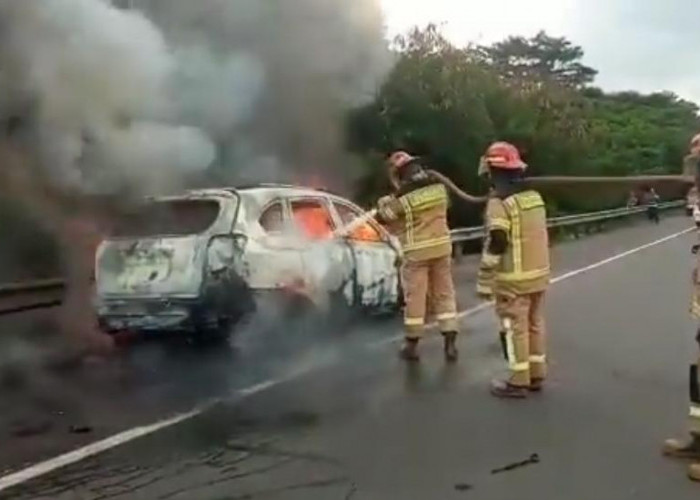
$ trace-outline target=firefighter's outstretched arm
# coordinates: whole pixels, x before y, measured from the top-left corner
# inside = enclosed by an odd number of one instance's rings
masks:
[[[395,221],[404,215],[404,211],[403,206],[396,196],[389,195],[381,198],[377,201],[376,213],[374,217],[379,223],[387,223]]]
[[[467,193],[463,191],[458,187],[447,177],[434,170],[427,170],[427,173],[432,177],[447,187],[451,191],[460,198],[470,203],[482,203],[487,201],[488,197],[486,196],[474,196]]]

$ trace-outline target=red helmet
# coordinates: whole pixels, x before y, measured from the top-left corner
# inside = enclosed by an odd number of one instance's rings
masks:
[[[389,156],[388,161],[389,167],[393,169],[398,170],[402,168],[410,163],[416,159],[416,158],[404,151],[396,151]]]
[[[489,167],[496,168],[514,170],[523,170],[527,168],[527,165],[521,160],[519,152],[517,148],[511,144],[506,142],[495,142],[489,146],[485,154],[485,160]]]

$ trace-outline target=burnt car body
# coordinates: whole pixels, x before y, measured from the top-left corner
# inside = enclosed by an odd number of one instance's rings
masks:
[[[158,332],[176,331],[203,334],[227,332],[232,324],[254,310],[259,298],[270,294],[301,297],[320,310],[327,311],[341,303],[345,308],[374,313],[396,312],[401,301],[399,278],[400,247],[395,239],[373,220],[367,221],[347,235],[336,236],[335,231],[362,214],[362,210],[347,199],[323,191],[284,185],[259,185],[242,188],[195,190],[179,196],[150,199],[117,225],[113,235],[103,241],[96,252],[96,292],[95,305],[100,324],[105,331]]]

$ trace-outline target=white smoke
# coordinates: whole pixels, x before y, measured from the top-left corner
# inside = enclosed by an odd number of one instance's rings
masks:
[[[53,179],[71,187],[99,188],[99,179],[119,180],[152,189],[158,189],[160,166],[167,162],[187,170],[206,168],[213,159],[213,145],[197,130],[167,123],[174,115],[166,93],[169,81],[176,66],[161,34],[147,19],[138,13],[121,11],[104,2],[96,0],[7,0],[0,4],[0,18],[2,22],[2,45],[0,49],[1,92],[4,97],[4,114],[11,113],[19,103],[31,107],[31,116],[23,116],[24,121],[30,120],[31,145],[36,147],[42,164]]]
[[[195,173],[202,177],[212,164],[228,179],[278,180],[289,175],[288,169],[336,168],[343,151],[342,110],[372,96],[390,64],[378,0],[269,0],[135,0],[130,3],[140,10],[121,10],[106,0],[0,0],[0,118],[18,117],[23,138],[53,180],[83,190],[107,190],[132,186],[148,192],[176,189]]]

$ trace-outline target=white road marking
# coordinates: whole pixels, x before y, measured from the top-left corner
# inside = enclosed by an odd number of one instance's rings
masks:
[[[579,269],[574,270],[555,277],[551,281],[552,285],[558,283],[596,269],[613,262],[666,242],[688,233],[695,231],[697,228],[689,228],[640,246],[615,255]],[[457,318],[462,319],[472,316],[494,306],[493,300],[488,302],[483,302],[471,308],[465,310],[458,313]],[[370,344],[369,348],[378,348],[398,341],[402,339],[403,335],[399,334]],[[437,322],[426,325],[431,328],[437,326]]]
[[[211,401],[192,410],[152,424],[131,429],[21,470],[0,478],[0,491],[2,491],[40,477],[63,467],[76,463],[93,456],[191,419],[205,412],[221,401],[221,399]],[[566,280],[676,238],[695,230],[695,228],[689,228],[605,259],[585,267],[571,271],[556,277],[552,280],[553,284]],[[305,369],[279,379],[268,380],[238,391],[234,394],[243,398],[260,393],[287,381],[292,380],[312,370]],[[460,319],[476,314],[491,307],[493,302],[485,302],[457,314]],[[400,335],[371,344],[367,347],[376,348],[394,342],[403,337]]]

